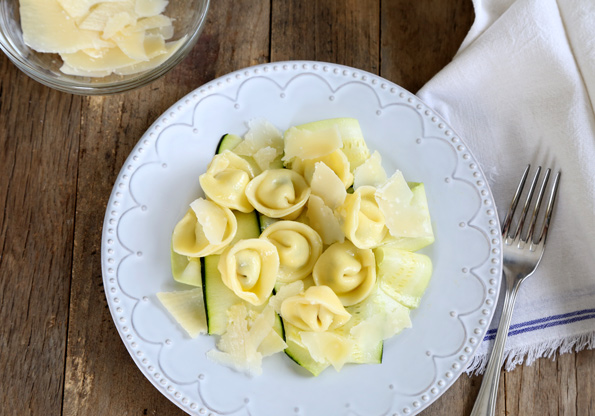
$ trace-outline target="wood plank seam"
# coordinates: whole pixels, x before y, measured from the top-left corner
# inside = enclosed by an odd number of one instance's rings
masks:
[[[63,374],[62,395],[60,402],[60,416],[64,414],[65,393],[67,376],[68,351],[70,322],[71,314],[72,282],[74,270],[75,258],[75,237],[78,213],[78,197],[75,197],[73,211],[74,214],[72,232],[71,263],[69,278],[68,303],[68,312],[66,318],[66,334],[64,348]],[[81,145],[82,127],[83,129],[82,121],[83,115],[81,114],[79,118],[78,139],[77,165],[75,181],[75,187],[74,191],[76,196],[78,195],[79,185],[79,180],[81,164],[80,162],[82,149]],[[82,101],[81,99],[81,110],[82,108]]]
[[[2,221],[3,230],[2,239],[3,243],[2,244],[2,248],[0,251],[0,271],[2,268],[5,250],[6,240],[6,236],[8,228],[7,221],[7,208],[8,200],[12,183],[12,179],[14,176],[14,172],[16,164],[16,160],[13,161],[11,172],[8,178],[8,184],[7,188],[3,208],[4,206]],[[16,155],[15,153],[14,159],[16,159]]]
[[[269,0],[269,26],[268,47],[268,56],[267,60],[270,64],[271,61],[272,55],[272,47],[273,15],[273,0]]]
[[[377,50],[378,56],[378,65],[377,74],[380,76],[384,76],[382,73],[382,17],[383,9],[382,7],[383,1],[379,0],[378,3],[378,52]]]

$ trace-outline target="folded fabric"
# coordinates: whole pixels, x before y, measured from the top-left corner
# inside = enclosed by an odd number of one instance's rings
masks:
[[[444,117],[463,139],[479,162],[489,180],[502,220],[525,165],[549,167],[562,171],[560,189],[544,257],[536,273],[525,282],[519,293],[505,352],[505,366],[507,371],[524,362],[530,364],[538,358],[595,346],[595,113],[595,2],[588,0],[474,0],[476,20],[454,59],[418,92],[418,96]],[[500,312],[497,311],[489,331],[467,371],[483,372],[491,342],[494,338]]]

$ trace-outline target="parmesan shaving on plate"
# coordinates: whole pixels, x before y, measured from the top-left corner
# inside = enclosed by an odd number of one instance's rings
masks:
[[[199,198],[191,203],[190,206],[194,212],[197,218],[197,221],[201,224],[205,236],[211,244],[219,244],[223,239],[228,221],[226,217],[220,214],[221,210],[219,207],[212,202]]]
[[[358,187],[367,185],[376,187],[384,184],[387,180],[387,175],[381,163],[381,157],[379,152],[375,151],[365,162],[354,170],[354,183],[353,185],[356,190]]]
[[[25,43],[37,52],[60,54],[63,61],[62,72],[66,74],[90,77],[104,77],[113,73],[124,75],[139,73],[153,68],[163,63],[179,49],[186,37],[174,42],[165,43],[173,34],[172,20],[162,14],[168,4],[167,0],[20,0],[21,24]]]
[[[418,201],[414,199],[414,194],[405,180],[401,172],[397,170],[394,175],[381,187],[377,190],[375,196],[379,207],[385,218],[387,228],[392,236],[397,237],[429,237],[433,236],[431,225],[427,219],[429,215],[427,212],[427,203],[425,201]]]
[[[343,203],[347,194],[343,183],[336,173],[323,162],[316,162],[314,171],[310,185],[312,190],[312,194],[321,197],[326,205],[332,209],[335,209]]]
[[[229,311],[229,324],[228,329],[221,337],[217,345],[218,350],[211,350],[207,352],[207,356],[214,361],[251,376],[262,374],[262,358],[267,355],[271,355],[284,349],[286,345],[281,338],[275,331],[273,327],[275,320],[275,312],[271,307],[267,307],[252,321],[248,310],[244,304],[238,304],[231,307]]]
[[[269,299],[269,305],[271,305],[276,313],[280,313],[282,303],[286,299],[290,297],[295,296],[303,292],[304,288],[304,284],[303,280],[297,280],[297,281],[281,286],[274,296]]]
[[[279,154],[277,150],[272,147],[269,146],[262,148],[255,153],[254,152],[253,158],[257,164],[259,168],[263,171],[268,170],[273,162]]]
[[[321,198],[315,195],[310,195],[307,206],[307,214],[306,214],[312,228],[318,232],[322,239],[325,245],[329,245],[335,242],[343,242],[345,239],[345,235],[341,227],[339,220],[335,215],[332,209],[327,206]]]
[[[337,127],[315,132],[299,129],[292,126],[285,134],[285,154],[282,160],[289,162],[296,157],[300,159],[311,159],[321,157],[329,154],[343,146],[340,133]]]
[[[330,332],[301,332],[301,340],[311,354],[313,359],[321,363],[330,363],[339,372],[346,362],[353,348],[353,341],[340,335]]]
[[[174,318],[184,329],[192,339],[196,337],[201,333],[207,332],[207,327],[202,288],[198,288],[190,290],[173,292],[165,292],[157,293],[158,298],[164,306]]]
[[[349,161],[341,149],[339,149],[319,158],[309,159],[303,160],[296,157],[291,163],[291,169],[303,175],[308,183],[311,182],[314,172],[316,163],[322,162],[330,168],[340,179],[344,185],[345,189],[349,188],[353,183],[353,176],[350,171],[350,165]]]
[[[234,152],[239,155],[248,156],[253,156],[262,149],[269,148],[275,149],[276,156],[283,154],[284,141],[281,132],[271,123],[265,120],[255,119],[257,120],[251,120],[248,124],[249,129],[245,136],[243,141],[234,148]]]

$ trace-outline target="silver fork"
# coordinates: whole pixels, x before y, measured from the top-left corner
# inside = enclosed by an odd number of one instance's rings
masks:
[[[502,312],[491,356],[488,363],[479,393],[470,416],[479,416],[494,415],[500,374],[503,358],[505,342],[507,338],[514,306],[519,288],[526,279],[533,274],[540,262],[545,249],[547,235],[560,179],[560,171],[556,174],[539,235],[535,234],[535,229],[551,171],[547,169],[535,203],[530,221],[527,228],[525,221],[541,171],[539,166],[532,181],[515,228],[512,227],[513,218],[530,170],[530,164],[525,170],[511,203],[509,210],[502,225],[503,247],[503,276],[505,284],[505,298]]]

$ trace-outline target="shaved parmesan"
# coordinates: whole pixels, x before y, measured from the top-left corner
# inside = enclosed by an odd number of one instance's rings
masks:
[[[145,17],[154,16],[162,13],[165,9],[168,3],[168,0],[136,0],[135,9],[136,14],[141,17]]]
[[[404,205],[409,205],[413,197],[413,193],[405,180],[401,171],[397,170],[389,180],[381,187],[377,190],[376,194],[377,198],[383,199],[387,201],[393,201],[397,204]]]
[[[295,296],[304,291],[304,282],[301,280],[297,280],[297,281],[290,283],[282,285],[276,292],[276,294],[269,299],[269,305],[272,306],[276,313],[280,313],[281,305],[285,299],[290,297]]]
[[[368,185],[376,187],[384,184],[387,180],[387,175],[381,163],[381,157],[378,151],[375,151],[365,162],[354,170],[354,188],[356,189],[359,187]]]
[[[145,71],[159,66],[176,52],[187,37],[166,45],[165,40],[173,37],[172,19],[160,14],[169,2],[165,0],[20,0],[21,25],[23,30],[23,37],[27,45],[39,52],[60,53],[63,63],[61,70],[65,74],[89,77],[104,77],[112,74],[127,75]]]
[[[327,129],[316,131],[301,130],[295,127],[290,128],[285,134],[285,154],[282,161],[291,162],[293,158],[305,159],[311,159],[325,156],[342,147],[343,143],[341,137],[338,127],[334,126]]]
[[[212,244],[220,244],[223,240],[227,226],[227,218],[222,213],[220,207],[213,202],[200,198],[191,203],[190,206],[196,215],[198,221],[201,225],[206,238]]]
[[[134,10],[134,0],[124,0],[116,3],[104,2],[96,6],[84,19],[79,25],[80,29],[90,30],[103,32],[110,18],[120,13],[127,13],[128,15],[136,17]]]
[[[20,6],[21,24],[25,43],[30,47],[38,52],[57,53],[73,53],[84,49],[109,47],[111,44],[101,39],[98,32],[77,29],[75,20],[67,14],[56,0],[20,0]]]
[[[170,18],[161,14],[159,15],[153,16],[139,19],[133,29],[135,31],[145,31],[158,28],[170,27],[172,26],[172,22]]]
[[[332,209],[325,205],[324,201],[319,197],[315,195],[310,195],[307,206],[307,217],[309,221],[309,225],[320,235],[325,245],[329,245],[335,242],[343,242],[345,239],[345,235],[341,228],[340,222],[334,214]]]
[[[334,209],[342,205],[347,194],[343,183],[336,173],[323,162],[316,162],[314,171],[311,182],[311,186],[312,194],[319,196],[329,208]]]
[[[174,42],[169,42],[165,44],[165,53],[157,55],[145,62],[140,62],[124,67],[114,69],[114,73],[118,75],[128,75],[142,72],[157,67],[166,61],[183,45],[186,40],[187,36],[184,37]]]
[[[73,68],[67,64],[63,64],[60,69],[60,71],[68,75],[72,75],[86,77],[103,77],[108,76],[113,72],[110,70],[82,70],[78,68]]]
[[[343,182],[345,189],[349,188],[353,183],[353,176],[350,171],[350,165],[344,153],[339,149],[325,156],[318,158],[303,160],[296,157],[291,163],[291,169],[303,175],[307,182],[310,183],[314,172],[315,166],[317,162],[322,162],[330,168],[340,179]]]
[[[227,366],[237,371],[243,372],[250,376],[262,374],[262,360],[263,356],[282,351],[286,346],[284,342],[276,338],[271,332],[275,333],[280,338],[273,328],[275,320],[275,314],[271,306],[267,307],[253,319],[245,304],[236,304],[229,309],[229,323],[226,331],[221,337],[217,345],[217,350],[211,350],[207,352],[207,356],[214,361]]]
[[[272,330],[274,332],[273,326],[275,319],[274,312],[272,307],[266,307],[263,312],[256,316],[254,320],[251,324],[247,339],[249,344],[257,349]]]
[[[148,59],[151,59],[159,56],[168,53],[168,49],[164,39],[161,35],[147,35],[143,42],[143,46],[145,50],[145,53]]]
[[[206,333],[207,329],[207,325],[202,288],[192,289],[192,290],[172,292],[167,292],[157,293],[157,297],[168,311],[180,325],[187,332],[190,337],[194,338],[201,333]]]
[[[258,352],[256,347],[247,342],[249,332],[246,306],[242,304],[238,304],[231,307],[229,311],[229,323],[226,331],[221,337],[217,345],[218,350],[211,350],[207,352],[207,357],[216,362],[249,375],[256,375],[261,374],[262,354]]]
[[[161,36],[145,36],[145,32],[135,32],[125,35],[117,35],[113,38],[117,45],[125,55],[134,60],[143,61],[149,60],[149,58],[160,55],[166,52],[165,42]]]
[[[126,67],[135,63],[135,61],[122,52],[120,48],[115,47],[107,50],[101,59],[96,59],[81,51],[70,54],[63,54],[61,55],[65,65],[80,71],[86,71],[90,73],[95,72],[109,71],[110,74],[114,68]]]
[[[253,156],[260,150],[264,148],[269,147],[275,150],[275,156],[281,155],[283,151],[284,142],[280,131],[271,123],[265,120],[259,119],[255,119],[248,123],[249,129],[244,138],[244,139],[233,151],[239,155],[248,156]]]
[[[81,51],[88,55],[92,58],[99,59],[103,57],[109,48],[104,48],[100,49],[84,49]]]
[[[136,22],[136,18],[129,13],[124,11],[123,11],[109,17],[104,27],[102,37],[105,39],[109,39],[111,38],[127,26],[134,24]],[[141,39],[141,41],[144,37],[144,33]]]
[[[329,119],[317,121],[297,126],[298,130],[320,132],[331,129],[338,129],[342,143],[342,149],[350,164],[351,172],[360,165],[369,157],[370,153],[365,142],[358,120],[351,118],[339,118],[335,119]]]
[[[83,16],[88,13],[91,8],[95,5],[99,3],[106,2],[120,2],[124,0],[58,0],[58,2],[65,11],[72,17],[79,17]]]
[[[405,180],[401,172],[397,170],[387,183],[377,190],[375,197],[379,207],[385,218],[387,227],[390,234],[394,237],[408,237],[412,238],[427,237],[433,237],[433,233],[430,221],[430,218],[424,191],[420,192],[415,199],[414,194]]]
[[[167,59],[174,49],[163,45],[158,38],[150,36],[144,40],[145,49],[148,49],[151,55],[156,54],[153,58],[144,62],[148,65],[144,67],[140,66],[143,63],[131,58],[127,55],[118,47],[111,48],[106,51],[101,59],[93,59],[87,54],[81,51],[73,54],[63,54],[62,57],[65,65],[78,70],[91,72],[96,71],[104,71],[125,73],[130,70],[130,73],[139,72],[139,68],[143,68],[147,68],[161,60],[161,62]],[[165,53],[158,53],[160,46],[165,48]]]
[[[260,169],[262,171],[270,169],[272,162],[276,159],[278,155],[278,151],[271,147],[267,146],[260,149],[252,156],[254,160]]]
[[[283,339],[276,331],[272,330],[267,335],[259,346],[257,350],[264,357],[266,357],[282,351],[288,346]]]
[[[146,33],[148,34],[146,35],[158,35],[162,36],[165,40],[168,40],[172,38],[174,34],[174,29],[172,24],[169,25],[151,29],[147,29]]]
[[[311,354],[312,358],[318,362],[323,363],[327,362],[334,366],[336,371],[340,371],[343,366],[348,360],[353,349],[353,341],[347,338],[332,332],[301,332],[301,341]]]

